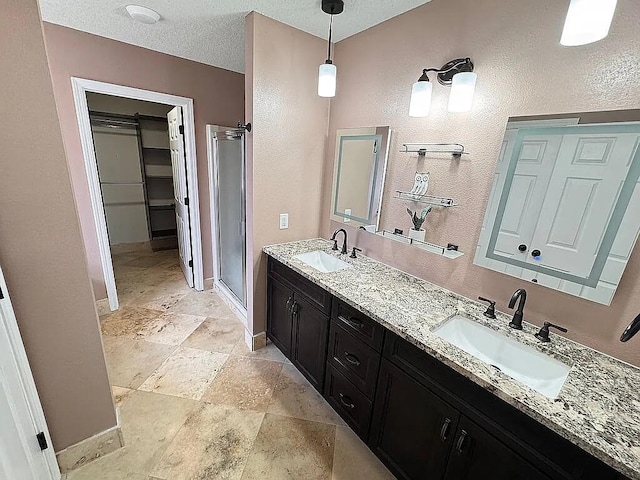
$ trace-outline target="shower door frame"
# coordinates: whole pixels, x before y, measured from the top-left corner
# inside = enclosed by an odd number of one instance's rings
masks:
[[[242,316],[246,327],[247,308],[223,281],[220,277],[220,247],[218,225],[218,161],[215,149],[215,133],[227,131],[238,131],[238,127],[227,127],[215,125],[206,125],[208,167],[209,171],[209,188],[210,192],[213,265],[213,285],[238,311]],[[247,245],[246,210],[247,206],[246,197],[246,141],[245,134],[243,131],[242,142],[242,185],[241,190],[243,212],[245,216],[244,241],[243,275],[244,279],[243,289],[244,301],[248,304],[247,265],[248,261],[247,254]]]

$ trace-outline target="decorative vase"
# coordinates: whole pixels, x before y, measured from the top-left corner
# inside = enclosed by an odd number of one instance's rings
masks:
[[[421,242],[425,242],[425,236],[426,232],[424,229],[416,230],[412,228],[409,231],[409,237],[412,239],[417,240]]]

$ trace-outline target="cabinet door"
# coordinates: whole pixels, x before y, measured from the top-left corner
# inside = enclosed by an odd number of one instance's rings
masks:
[[[267,333],[269,338],[282,352],[286,356],[290,358],[291,347],[292,319],[291,307],[293,306],[294,295],[292,290],[276,280],[268,278],[267,323]]]
[[[293,308],[293,332],[291,361],[303,374],[318,391],[323,391],[328,335],[329,317],[312,306],[311,302],[301,295],[296,295]]]
[[[455,438],[446,474],[445,480],[487,479],[496,480],[550,480],[547,476],[538,471],[532,464],[522,458],[513,450],[480,427],[465,417],[461,417]]]
[[[372,430],[369,441],[370,446],[398,478],[405,479],[437,480],[443,478],[458,422],[459,415],[456,410],[419,383],[383,358],[374,408]]]

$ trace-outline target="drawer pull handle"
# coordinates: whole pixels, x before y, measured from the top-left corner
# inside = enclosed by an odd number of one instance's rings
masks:
[[[358,319],[354,317],[350,317],[346,318],[347,317],[341,317],[345,322],[354,328],[361,329],[362,329],[364,325],[363,322]]]
[[[354,409],[356,407],[355,406],[349,397],[344,395],[341,393],[339,393],[340,400],[342,404],[346,407],[350,409]]]
[[[350,352],[345,352],[344,355],[346,360],[350,363],[356,366],[359,366],[361,363],[358,357],[354,355],[349,353]]]
[[[446,418],[441,428],[440,437],[442,441],[442,442],[446,442],[448,435],[450,425],[451,421],[449,418]]]
[[[456,450],[460,455],[463,454],[464,447],[465,443],[465,440],[468,434],[465,430],[462,430],[462,431],[456,445]]]

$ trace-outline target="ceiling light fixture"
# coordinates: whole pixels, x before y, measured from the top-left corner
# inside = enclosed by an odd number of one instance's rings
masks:
[[[428,77],[428,72],[436,72],[438,81],[442,85],[451,87],[448,109],[451,112],[465,112],[471,109],[477,77],[473,71],[474,66],[469,57],[452,60],[438,69],[432,68],[424,69],[418,81],[413,84],[409,111],[409,115],[413,117],[425,117],[429,114],[432,91],[433,87]]]
[[[601,40],[607,36],[610,28],[617,4],[617,0],[571,0],[564,26],[560,43],[564,46],[576,46],[588,44]]]
[[[132,19],[145,24],[154,24],[158,22],[161,18],[159,14],[153,10],[143,6],[135,5],[126,5],[126,10],[129,15]]]
[[[328,52],[327,59],[324,64],[320,65],[319,69],[318,84],[318,95],[322,97],[335,97],[337,70],[331,59],[332,22],[333,16],[342,13],[344,9],[344,2],[341,0],[322,0],[322,10],[331,16],[330,21],[328,43]]]

